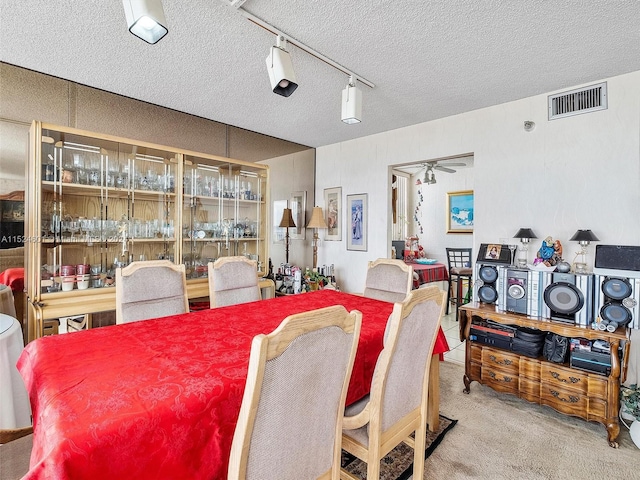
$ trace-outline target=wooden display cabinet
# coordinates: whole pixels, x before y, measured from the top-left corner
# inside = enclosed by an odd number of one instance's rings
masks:
[[[465,342],[466,356],[465,361],[464,392],[469,394],[471,381],[476,381],[500,392],[513,394],[530,402],[549,406],[559,412],[603,424],[607,430],[609,445],[617,449],[619,430],[619,394],[621,379],[625,378],[629,344],[623,327],[612,333],[554,321],[497,311],[495,306],[475,303],[461,306],[459,312],[460,339]],[[572,338],[600,339],[609,343],[611,351],[611,371],[608,376],[572,368],[568,363],[560,364],[547,361],[542,357],[532,358],[511,351],[469,340],[471,324],[475,320],[489,320],[502,324],[532,328]],[[618,355],[619,346],[624,342],[622,363]]]
[[[26,283],[29,305],[29,340],[42,336],[45,319],[115,310],[115,289],[112,284],[116,268],[134,261],[162,259],[186,263],[189,298],[208,296],[206,262],[219,256],[245,254],[264,263],[267,256],[265,236],[267,216],[265,212],[268,175],[268,166],[197,153],[138,141],[36,122],[30,129],[30,153],[26,194],[25,246],[27,250]],[[211,189],[204,191],[202,181],[214,177],[224,189],[221,197],[213,197]],[[81,277],[76,273],[68,274],[68,268],[79,265],[89,265],[89,272]],[[227,226],[230,234],[213,236],[213,229],[222,225]],[[249,225],[249,229],[244,229],[239,237],[239,224]],[[252,193],[246,198],[246,186],[249,181]]]

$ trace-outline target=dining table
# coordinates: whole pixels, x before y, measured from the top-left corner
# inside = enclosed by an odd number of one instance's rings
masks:
[[[333,305],[343,305],[347,311],[362,311],[362,327],[347,396],[347,405],[368,394],[377,358],[383,347],[384,331],[394,304],[329,289],[70,333],[39,338],[26,346],[17,364],[30,397],[34,431],[30,468],[23,480],[58,478],[108,479],[123,478],[150,479],[226,479],[229,454],[246,381],[251,342],[256,335],[270,333],[289,315]],[[438,380],[438,356],[449,349],[441,330],[436,342],[430,375],[430,389]],[[438,418],[438,394],[430,391],[430,418]]]

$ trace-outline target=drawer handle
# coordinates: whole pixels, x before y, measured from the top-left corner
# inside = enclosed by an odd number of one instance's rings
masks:
[[[495,355],[490,355],[489,357],[491,361],[492,361],[497,364],[504,365],[511,365],[513,362],[514,361],[507,359],[502,360],[504,361],[499,361]]]
[[[556,398],[564,402],[577,403],[579,400],[579,398],[575,396],[571,395],[569,395],[569,399],[567,400],[566,398],[560,397],[560,393],[559,392],[554,390],[550,390],[550,393]]]
[[[556,372],[551,372],[551,376],[556,379],[562,381],[560,382],[568,383],[566,379],[562,378],[560,378],[560,374]],[[580,382],[580,378],[573,377],[569,377],[569,381],[574,384]]]
[[[498,380],[495,373],[491,371],[489,371],[488,374],[491,378],[495,380],[507,382],[511,382],[512,380],[512,378],[511,377],[503,376],[502,380]]]

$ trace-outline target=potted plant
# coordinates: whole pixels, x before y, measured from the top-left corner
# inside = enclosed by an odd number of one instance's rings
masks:
[[[640,387],[636,384],[628,386],[622,386],[620,391],[621,407],[620,415],[623,420],[633,421],[628,428],[632,439],[636,446],[640,449]]]

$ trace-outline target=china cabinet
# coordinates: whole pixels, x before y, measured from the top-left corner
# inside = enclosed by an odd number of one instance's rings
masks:
[[[27,249],[26,283],[29,302],[30,339],[41,336],[46,319],[114,310],[115,306],[114,270],[133,261],[163,259],[185,263],[190,298],[208,296],[207,262],[226,255],[246,255],[257,260],[261,267],[267,257],[265,237],[267,166],[69,128],[51,125],[35,121],[31,128],[26,203],[25,245]]]

